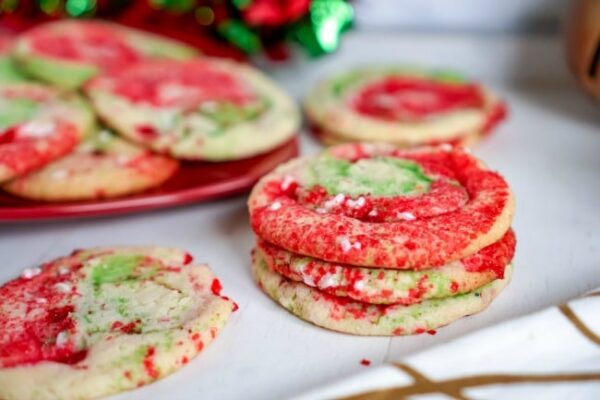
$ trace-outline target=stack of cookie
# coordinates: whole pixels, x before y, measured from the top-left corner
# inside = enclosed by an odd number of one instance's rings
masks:
[[[382,144],[347,144],[330,148],[320,154],[290,161],[263,178],[254,188],[249,201],[251,225],[259,239],[253,253],[253,273],[263,291],[295,315],[325,328],[360,335],[403,335],[427,332],[485,308],[509,282],[512,271],[511,261],[515,251],[515,237],[510,227],[514,209],[513,195],[505,180],[463,149],[446,145],[405,150]]]
[[[123,196],[159,186],[176,173],[180,160],[217,162],[246,158],[270,151],[288,141],[296,134],[299,124],[299,112],[293,100],[268,78],[249,66],[231,61],[198,56],[194,49],[172,40],[107,22],[91,21],[59,21],[41,25],[13,39],[0,36],[0,183],[5,191],[24,198],[47,201],[72,201]]]

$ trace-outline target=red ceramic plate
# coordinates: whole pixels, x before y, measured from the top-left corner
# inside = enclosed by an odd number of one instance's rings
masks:
[[[295,138],[285,144],[268,153],[247,159],[221,163],[190,162],[184,163],[177,173],[159,188],[139,194],[122,198],[81,202],[49,203],[25,200],[0,192],[0,222],[15,221],[25,221],[77,217],[87,217],[131,213],[204,201],[241,193],[248,191],[258,179],[279,164],[298,155],[298,142]]]

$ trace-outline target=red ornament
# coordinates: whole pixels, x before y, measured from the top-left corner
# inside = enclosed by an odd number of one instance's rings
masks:
[[[249,25],[258,26],[280,26],[297,20],[308,12],[310,5],[310,0],[254,0],[248,6],[243,9],[243,18]]]

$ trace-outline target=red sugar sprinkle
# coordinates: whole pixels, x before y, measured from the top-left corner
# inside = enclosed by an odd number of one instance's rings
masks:
[[[211,286],[211,291],[216,295],[220,295],[221,289],[222,291],[222,286],[219,280],[215,278],[216,279],[213,279]]]
[[[456,293],[458,291],[459,287],[458,283],[456,281],[452,281],[450,286],[450,290],[454,293]]]
[[[427,329],[427,333],[430,335],[434,335],[438,332],[436,330],[432,329],[428,330]]]
[[[371,365],[371,361],[367,359],[362,359],[360,362],[361,365],[365,366],[369,366]]]
[[[402,335],[404,333],[404,329],[400,327],[396,328],[395,328],[393,332],[393,335]]]
[[[153,359],[154,354],[155,356],[155,349],[153,346],[149,346],[146,353],[143,363],[145,371],[148,376],[153,379],[157,379],[159,377],[159,373],[155,365]]]
[[[190,264],[193,260],[193,256],[189,253],[185,253],[183,264],[186,265]]]
[[[136,130],[140,136],[141,136],[147,139],[153,139],[157,137],[158,135],[156,128],[150,125],[137,125]]]

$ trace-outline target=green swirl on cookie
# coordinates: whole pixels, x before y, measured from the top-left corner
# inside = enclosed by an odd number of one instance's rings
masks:
[[[341,193],[352,197],[369,194],[375,196],[417,196],[429,191],[433,179],[427,176],[419,165],[414,162],[394,157],[380,156],[367,159],[361,159],[355,162],[337,158],[325,154],[317,159],[303,174],[302,179],[307,187],[321,186],[331,194],[337,194]]]
[[[32,119],[39,107],[39,103],[30,99],[22,98],[15,98],[13,99],[7,99],[1,100],[0,107],[0,128],[3,129]]]

